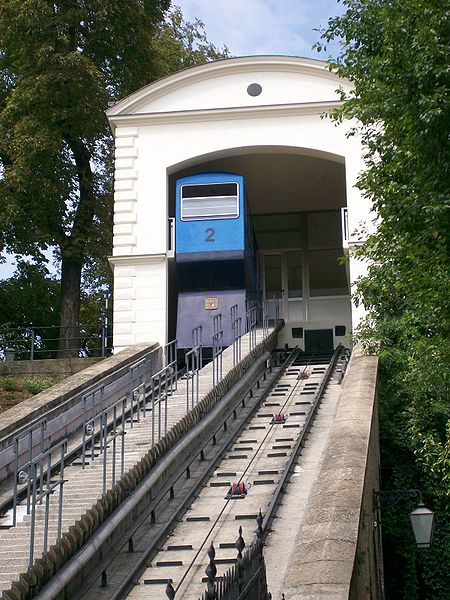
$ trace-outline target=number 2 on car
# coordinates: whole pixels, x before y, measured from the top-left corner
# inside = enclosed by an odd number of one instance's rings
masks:
[[[204,240],[206,242],[214,242],[216,241],[214,236],[215,234],[215,229],[213,228],[208,228],[205,230],[205,234],[207,234]]]

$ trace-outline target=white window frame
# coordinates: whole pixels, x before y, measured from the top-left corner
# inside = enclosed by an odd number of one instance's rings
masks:
[[[236,181],[217,181],[219,182],[194,183],[184,184],[180,186],[180,220],[186,222],[194,221],[217,220],[225,220],[238,219],[240,216],[240,184]],[[235,184],[237,187],[237,213],[229,216],[225,215],[204,215],[200,217],[183,217],[183,188],[202,185],[207,185],[209,184]],[[208,196],[201,196],[197,197],[189,198],[189,200],[200,198],[208,198]],[[227,198],[232,196],[223,196]]]

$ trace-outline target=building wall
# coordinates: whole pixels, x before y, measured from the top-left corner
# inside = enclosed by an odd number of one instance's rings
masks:
[[[167,78],[171,85],[158,84],[149,87],[150,92],[123,100],[109,117],[115,128],[116,152],[113,267],[114,271],[114,345],[116,350],[133,343],[146,340],[166,343],[168,219],[168,176],[181,169],[212,158],[257,150],[303,153],[318,156],[345,163],[350,231],[368,215],[369,206],[354,186],[358,172],[362,169],[361,150],[357,137],[346,137],[350,124],[337,126],[329,119],[321,116],[328,107],[314,103],[336,101],[337,79],[311,61],[314,70],[293,65],[279,73],[272,63],[266,72],[258,60],[258,68],[234,72],[229,64],[240,66],[239,59],[217,63],[221,68],[209,65],[195,69],[190,81],[183,73],[177,78]],[[255,100],[246,93],[246,84],[253,81],[262,82],[265,95]],[[352,281],[359,271],[350,267]],[[360,315],[355,311],[352,318],[354,326]]]

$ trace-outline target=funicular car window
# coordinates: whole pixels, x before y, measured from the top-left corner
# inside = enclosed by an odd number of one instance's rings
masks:
[[[220,183],[185,185],[181,186],[181,220],[196,220],[236,218],[239,217],[239,205],[238,184],[231,182]]]

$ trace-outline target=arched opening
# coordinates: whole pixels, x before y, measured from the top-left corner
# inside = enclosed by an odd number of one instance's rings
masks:
[[[258,249],[258,267],[260,292],[263,298],[279,298],[281,311],[287,325],[279,340],[281,344],[297,345],[306,350],[328,349],[345,340],[351,329],[350,287],[348,270],[343,262],[342,211],[347,206],[345,165],[343,157],[303,148],[260,146],[225,150],[212,155],[196,157],[169,169],[169,217],[175,216],[175,188],[177,179],[193,174],[213,172],[235,173],[244,176],[247,201]],[[177,297],[177,282],[175,260],[169,264],[169,335],[175,337]]]

